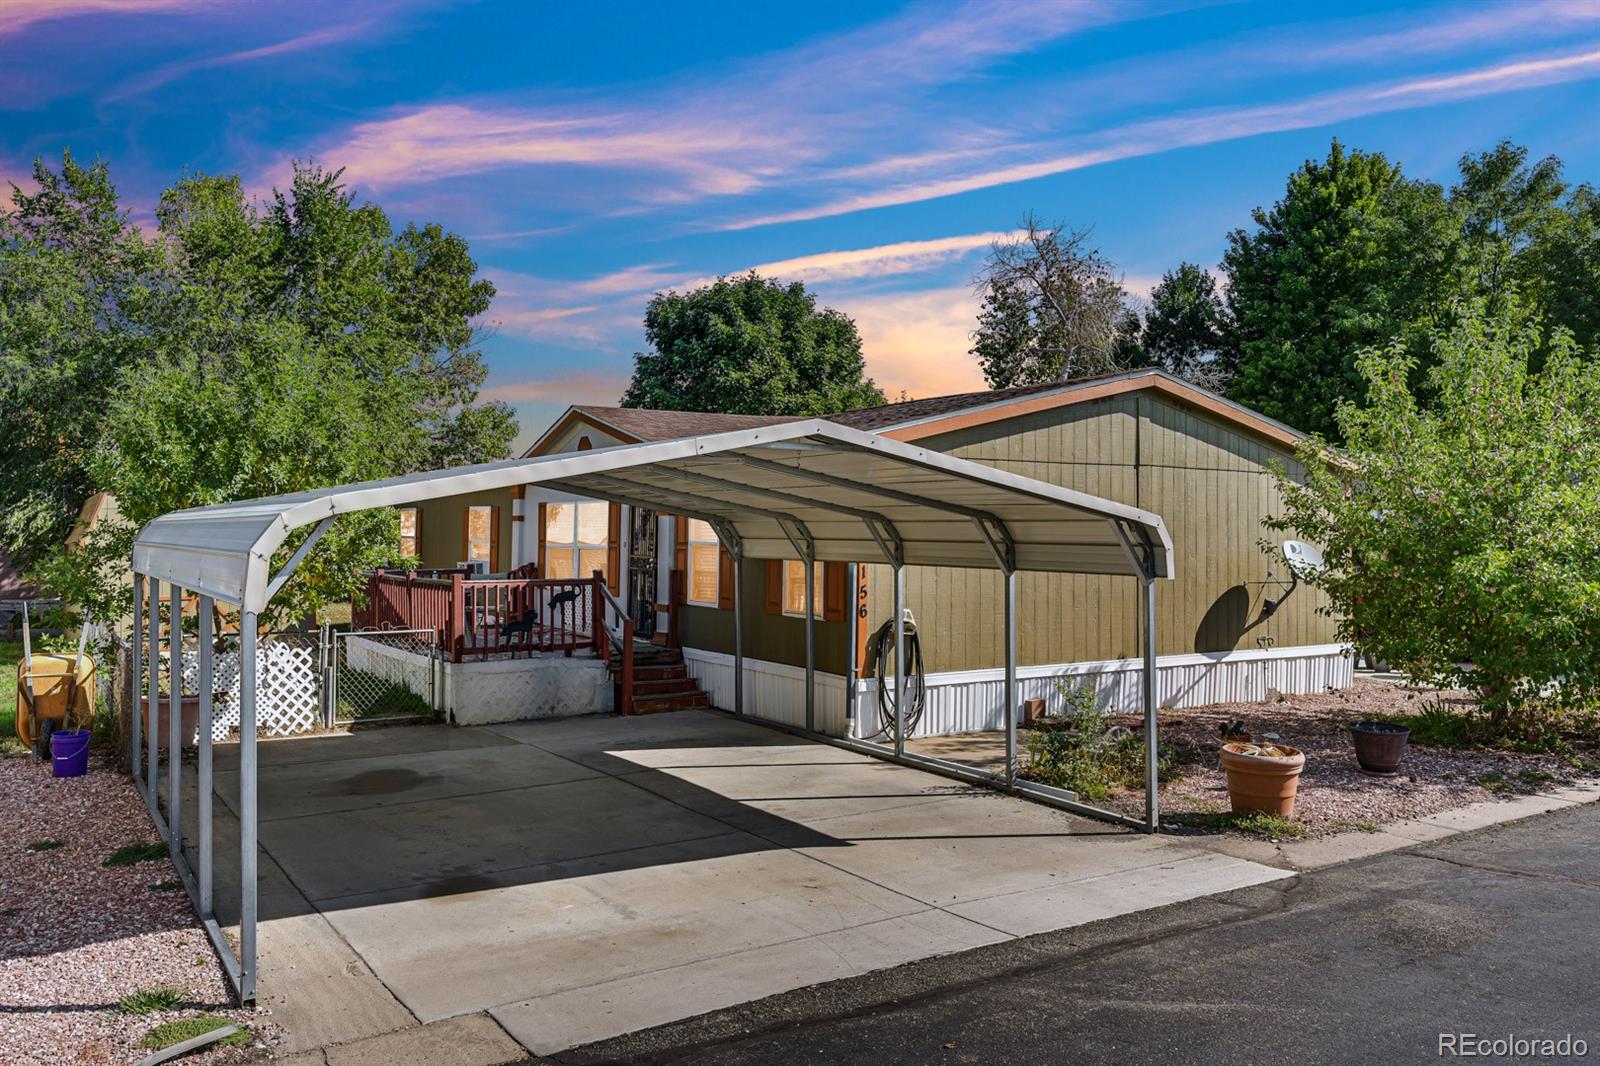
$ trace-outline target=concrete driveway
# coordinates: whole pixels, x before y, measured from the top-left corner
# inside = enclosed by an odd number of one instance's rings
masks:
[[[1289,876],[1283,871],[1168,838],[1150,838],[705,711],[638,718],[594,717],[477,728],[415,727],[265,743],[261,745],[262,995],[296,1047],[314,1047],[485,1011],[526,1049],[546,1053],[824,981]],[[220,753],[217,793],[230,803],[238,788],[229,753]]]

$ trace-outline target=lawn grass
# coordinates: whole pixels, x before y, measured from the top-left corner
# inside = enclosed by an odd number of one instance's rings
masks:
[[[25,750],[16,736],[16,680],[17,668],[22,659],[22,643],[0,641],[0,755]]]

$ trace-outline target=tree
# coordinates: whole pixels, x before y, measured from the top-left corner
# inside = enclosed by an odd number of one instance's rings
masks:
[[[1477,155],[1465,154],[1459,161],[1460,180],[1450,191],[1449,202],[1458,212],[1471,283],[1492,314],[1498,311],[1509,297],[1531,279],[1526,268],[1532,264],[1524,256],[1553,213],[1557,213],[1567,186],[1561,179],[1561,161],[1552,155],[1529,167],[1527,149],[1504,140],[1492,150]]]
[[[1164,274],[1160,283],[1152,290],[1150,306],[1145,315],[1139,340],[1143,356],[1153,364],[1204,387],[1217,391],[1223,390],[1231,378],[1230,354],[1224,345],[1225,311],[1211,274],[1199,266],[1184,261],[1176,270]]]
[[[1284,197],[1269,210],[1254,210],[1255,231],[1233,231],[1222,263],[1227,279],[1228,341],[1239,371],[1230,393],[1235,399],[1305,431],[1334,436],[1340,431],[1333,414],[1341,401],[1362,399],[1366,383],[1355,365],[1358,352],[1400,337],[1421,360],[1429,330],[1450,321],[1464,288],[1458,219],[1438,185],[1409,180],[1380,153],[1348,152],[1335,140],[1325,161],[1306,163],[1290,177]]]
[[[297,165],[291,186],[258,211],[234,177],[188,176],[164,193],[157,210],[158,231],[144,277],[117,306],[119,324],[135,341],[81,382],[94,416],[80,486],[115,495],[124,521],[106,524],[77,550],[55,549],[37,568],[47,585],[101,618],[119,618],[128,604],[123,563],[135,528],[170,510],[393,475],[452,462],[482,461],[506,455],[516,424],[502,405],[472,405],[484,371],[472,324],[494,295],[459,239],[431,226],[395,232],[377,205],[356,203],[334,172]],[[399,545],[393,513],[343,515],[280,594],[279,618],[300,618],[321,604],[357,594],[360,569],[394,559]],[[285,555],[306,535],[300,531],[284,548]]]
[[[1115,265],[1089,244],[1090,230],[1045,224],[1032,213],[1024,217],[1020,235],[993,243],[988,261],[974,283],[983,301],[971,350],[992,389],[1114,372],[1141,363],[1134,338],[1138,319],[1131,313]]]
[[[1330,568],[1308,579],[1327,592],[1343,636],[1416,677],[1466,685],[1479,691],[1497,729],[1529,724],[1540,705],[1582,705],[1600,695],[1600,554],[1594,550],[1593,531],[1600,526],[1600,364],[1580,358],[1566,333],[1546,339],[1514,301],[1495,315],[1484,314],[1480,300],[1463,321],[1432,341],[1427,405],[1412,384],[1419,359],[1400,341],[1364,352],[1356,363],[1366,385],[1366,405],[1343,400],[1335,415],[1345,443],[1336,455],[1314,439],[1300,449],[1304,480],[1277,471],[1285,512],[1272,524],[1323,545]],[[1541,347],[1549,352],[1542,372],[1532,372],[1529,360]]]
[[[38,161],[33,171],[38,190],[29,194],[11,185],[12,208],[0,212],[0,412],[0,543],[22,567],[30,567],[62,541],[85,499],[94,491],[87,467],[99,440],[99,418],[122,370],[148,352],[140,312],[158,281],[159,250],[129,226],[104,162],[82,167],[67,153],[59,174]]]
[[[634,374],[621,402],[624,407],[731,413],[808,416],[826,414],[884,403],[883,394],[865,374],[860,339],[853,321],[836,310],[816,308],[816,299],[798,281],[784,286],[753,273],[733,278],[718,278],[713,284],[687,293],[659,293],[648,303],[644,323],[651,352],[634,354]]]

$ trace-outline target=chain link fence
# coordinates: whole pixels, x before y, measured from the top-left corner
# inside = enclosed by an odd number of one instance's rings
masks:
[[[407,630],[360,630],[345,632],[328,631],[324,646],[325,658],[323,704],[324,723],[329,727],[356,722],[409,721],[438,718],[440,665],[437,635],[432,629]]]

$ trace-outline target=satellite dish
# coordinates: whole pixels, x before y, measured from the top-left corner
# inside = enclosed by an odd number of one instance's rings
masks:
[[[1296,576],[1309,576],[1325,569],[1325,563],[1321,551],[1314,546],[1302,541],[1290,540],[1282,544],[1282,553]]]

